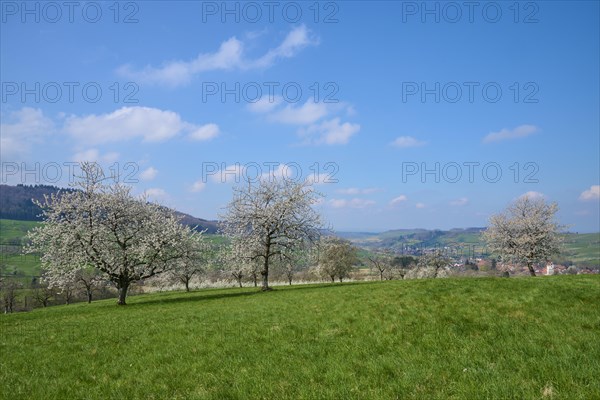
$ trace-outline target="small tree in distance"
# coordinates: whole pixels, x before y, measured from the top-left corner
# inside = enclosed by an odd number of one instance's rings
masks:
[[[245,277],[252,276],[253,271],[256,269],[256,262],[250,259],[245,253],[245,248],[242,244],[239,238],[231,237],[233,238],[229,238],[229,245],[220,247],[218,254],[218,259],[223,268],[222,271],[223,275],[227,278],[233,278],[237,283],[240,288],[243,287],[243,280]]]
[[[536,276],[533,266],[535,262],[545,261],[551,256],[560,252],[562,241],[558,230],[565,228],[555,221],[555,215],[558,210],[557,203],[548,204],[542,199],[533,198],[524,195],[508,206],[505,212],[490,217],[490,225],[484,233],[484,237],[492,251],[502,256],[503,261],[524,262],[532,276]]]
[[[8,278],[0,277],[0,295],[3,305],[5,315],[13,312],[16,304],[17,295],[17,291],[22,288],[22,284],[14,278]]]
[[[428,270],[432,270],[432,277],[437,278],[440,272],[445,269],[450,265],[451,261],[441,250],[437,249],[420,257],[418,263],[418,267],[423,271]]]
[[[212,245],[205,241],[202,235],[188,237],[180,244],[181,248],[182,257],[175,261],[176,265],[169,273],[172,280],[174,280],[184,285],[186,292],[190,292],[190,283],[193,278],[202,274],[205,268],[212,260],[216,256],[216,252]]]
[[[384,280],[384,276],[385,276],[391,279],[393,275],[392,276],[393,260],[391,254],[381,253],[376,253],[378,254],[371,255],[367,257],[371,264],[372,268],[378,272],[380,280]],[[387,276],[385,274],[387,271]]]
[[[413,266],[417,265],[417,259],[411,256],[395,256],[392,261],[392,265],[398,276],[403,280],[408,272]]]
[[[344,278],[348,277],[352,268],[358,261],[358,256],[357,249],[349,241],[335,237],[328,237],[321,240],[318,251],[318,270],[322,276],[329,277],[333,283],[337,277],[341,283]]]

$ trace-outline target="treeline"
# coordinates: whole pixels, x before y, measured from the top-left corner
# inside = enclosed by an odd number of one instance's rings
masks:
[[[40,215],[42,211],[31,199],[43,201],[45,195],[50,195],[59,191],[59,190],[70,191],[70,189],[62,189],[58,187],[50,185],[24,185],[20,184],[16,186],[4,185],[0,185],[0,219],[7,219],[31,221],[41,221]]]
[[[60,188],[55,186],[38,184],[36,185],[25,185],[21,184],[14,186],[2,184],[0,187],[0,219],[6,219],[26,221],[42,221],[41,215],[42,211],[32,200],[43,201],[45,195],[51,195],[59,191],[66,192],[71,192],[75,189],[65,188]],[[194,217],[190,215],[175,211],[177,215],[182,217],[181,222],[185,225],[192,227],[199,231],[205,230],[208,233],[217,233],[217,222]]]

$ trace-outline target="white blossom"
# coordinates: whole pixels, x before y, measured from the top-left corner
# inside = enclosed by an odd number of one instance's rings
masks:
[[[76,183],[77,190],[57,193],[46,197],[44,202],[37,202],[43,210],[44,222],[29,233],[31,244],[26,251],[42,253],[42,267],[50,271],[49,276],[68,276],[83,267],[92,266],[115,284],[119,291],[119,304],[125,304],[127,290],[132,282],[146,279],[174,268],[177,261],[186,255],[186,247],[181,244],[199,234],[180,224],[179,218],[170,210],[157,204],[147,202],[144,197],[134,198],[131,194],[131,188],[117,183],[107,184],[98,165],[83,162],[81,166],[84,175]]]
[[[532,198],[526,196],[518,199],[502,213],[491,217],[489,228],[484,232],[484,236],[492,251],[498,253],[502,258],[502,262],[522,262],[526,264],[531,275],[535,276],[533,264],[539,261],[545,261],[552,255],[559,252],[562,241],[558,231],[564,227],[554,220],[558,207],[556,203],[546,204],[543,198]]]
[[[227,207],[226,213],[222,217],[222,231],[232,242],[233,255],[241,265],[252,266],[258,261],[260,266],[259,270],[262,277],[262,290],[269,290],[268,279],[270,262],[276,257],[285,257],[296,249],[306,248],[319,237],[321,224],[320,215],[311,207],[318,202],[319,195],[308,182],[296,182],[285,177],[270,176],[259,181],[255,184],[248,182],[247,186],[234,188],[233,198]]]

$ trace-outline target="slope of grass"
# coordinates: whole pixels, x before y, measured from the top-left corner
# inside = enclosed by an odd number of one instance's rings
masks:
[[[0,244],[21,244],[22,239],[26,234],[29,230],[33,228],[39,224],[39,222],[31,221],[22,221],[16,220],[0,219]]]
[[[31,254],[26,255],[22,254],[22,248],[25,236],[29,230],[37,226],[40,222],[30,221],[24,221],[0,219],[0,274],[7,275],[14,275],[21,278],[25,281],[29,281],[30,277],[39,274],[40,266],[39,256]]]
[[[600,398],[600,280],[598,276],[562,276],[552,277],[501,279],[444,279],[299,286],[260,293],[253,289],[206,290],[189,293],[164,293],[132,297],[127,307],[118,307],[111,301],[56,307],[0,317],[0,397],[16,399],[62,399],[73,398],[100,399],[230,399],[255,398],[276,399],[295,398],[318,399],[445,399],[524,398],[581,399]]]
[[[589,233],[585,234],[573,234],[565,236],[565,247],[564,256],[576,263],[583,263],[589,265],[600,265],[600,233]]]

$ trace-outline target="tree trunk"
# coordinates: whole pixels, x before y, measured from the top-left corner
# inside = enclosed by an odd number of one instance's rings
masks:
[[[536,275],[535,271],[533,267],[533,263],[527,263],[527,266],[529,270],[531,276],[535,277]]]
[[[242,282],[242,278],[240,277],[236,280],[238,280],[239,287],[241,288],[243,287]]]
[[[268,286],[269,263],[269,258],[271,254],[270,250],[271,244],[271,238],[269,235],[267,238],[267,242],[265,246],[264,260],[263,269],[261,273],[263,280],[261,291],[268,291],[272,289]]]
[[[258,285],[258,277],[256,273],[253,274],[253,279],[254,287],[257,287]]]
[[[291,287],[292,283],[292,277],[290,277],[292,276],[288,277],[289,284]]]
[[[92,301],[92,291],[93,290],[89,289],[85,291],[87,291],[87,297],[88,303],[89,305]]]
[[[263,279],[261,291],[267,291],[272,289],[268,286],[268,281],[269,263],[269,259],[267,255],[264,262],[263,269],[261,273]],[[268,251],[267,249],[267,253],[268,255]]]
[[[334,282],[335,284],[335,275],[331,275],[330,277],[333,284]]]
[[[261,290],[264,291],[268,291],[272,289],[268,286],[268,266],[265,266],[266,269],[261,272],[263,279]]]
[[[189,287],[189,283],[190,279],[186,279],[185,282],[186,293],[187,292],[191,291],[190,290]]]
[[[383,281],[384,279],[383,280],[383,275],[384,271],[380,271],[380,280]]]
[[[118,305],[126,305],[126,299],[127,291],[129,286],[129,282],[121,282],[118,291],[119,294]]]

